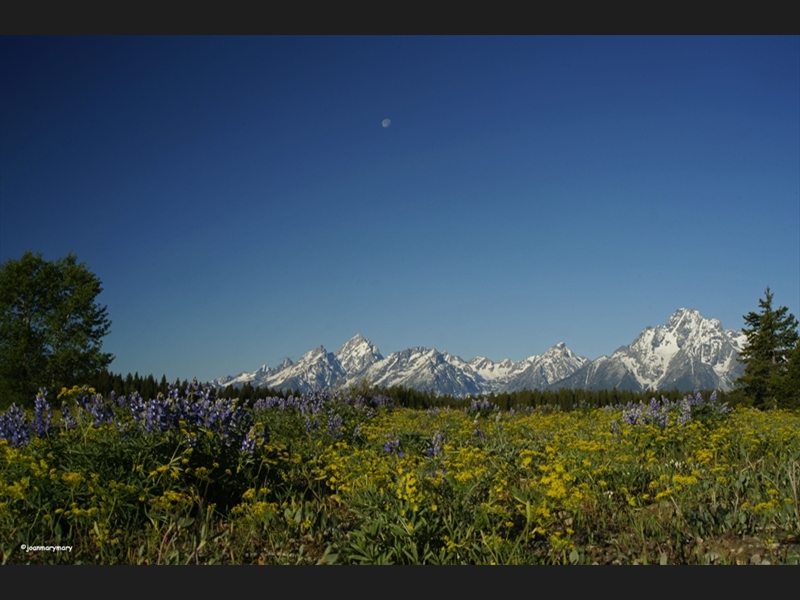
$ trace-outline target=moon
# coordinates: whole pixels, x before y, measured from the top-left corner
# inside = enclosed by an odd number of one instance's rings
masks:
[[[387,118],[388,119],[384,119],[381,123],[383,128],[387,128],[390,126],[391,122],[391,120]]]

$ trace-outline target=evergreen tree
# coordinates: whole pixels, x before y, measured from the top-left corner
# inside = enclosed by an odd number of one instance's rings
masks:
[[[113,390],[118,394],[122,395],[126,395],[124,383],[121,374],[116,374],[113,381]]]
[[[94,385],[95,389],[100,393],[105,396],[109,394],[112,388],[111,383],[111,375],[107,369],[103,369],[98,376]]]
[[[152,399],[156,397],[157,391],[157,387],[154,379],[151,373],[142,382],[142,396],[147,399]]]
[[[239,391],[238,397],[244,401],[252,401],[255,395],[255,391],[252,386],[252,385],[248,382],[243,385]]]
[[[773,374],[771,381],[772,385],[775,390],[777,405],[782,408],[796,409],[800,408],[800,341],[797,342],[788,359],[784,366],[785,368]]]
[[[800,338],[797,331],[798,321],[784,306],[774,310],[772,306],[773,295],[768,286],[765,293],[765,299],[759,301],[761,312],[751,312],[744,316],[746,327],[742,329],[747,337],[747,346],[740,352],[739,361],[745,365],[744,375],[737,380],[746,397],[752,401],[754,406],[761,408],[772,408],[784,403],[786,399],[783,393],[788,373],[790,352],[796,347]]]
[[[125,379],[122,393],[126,396],[136,391],[136,388],[133,376],[129,372]]]

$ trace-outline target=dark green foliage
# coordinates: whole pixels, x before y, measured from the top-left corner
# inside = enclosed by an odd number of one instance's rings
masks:
[[[167,395],[169,388],[169,384],[164,374],[157,383],[154,375],[140,376],[137,372],[133,374],[128,374],[124,377],[120,374],[116,374],[105,369],[96,374],[96,375],[78,383],[95,389],[97,393],[107,397],[112,391],[118,396],[126,396],[134,392],[138,393],[146,400],[156,398],[159,394]],[[174,382],[181,390],[186,389],[186,385],[181,386],[179,381]]]
[[[800,340],[790,354],[784,370],[773,375],[771,382],[776,394],[777,403],[779,407],[791,409],[796,409],[800,408]]]
[[[249,383],[239,388],[229,385],[217,397],[230,399],[238,398],[249,403],[251,403],[258,399],[272,397],[278,397],[285,398],[293,394],[288,391],[285,392],[266,387],[260,387],[254,388]]]
[[[519,391],[490,394],[484,397],[502,410],[526,408],[547,408],[567,411],[575,409],[588,409],[612,405],[625,405],[629,403],[649,402],[652,397],[665,398],[678,403],[687,393],[678,389],[657,391],[605,390],[564,389],[547,391],[523,389]],[[436,407],[442,408],[447,407],[457,409],[468,407],[474,399],[480,400],[484,396],[478,397],[457,398],[447,395],[437,395],[430,392],[420,391],[399,386],[394,386],[387,388],[376,388],[371,391],[375,395],[388,396],[394,400],[395,405],[405,408],[424,409]],[[720,403],[731,403],[724,391],[716,391]],[[715,390],[703,390],[702,394],[708,396]]]
[[[112,362],[113,355],[101,352],[101,338],[108,334],[111,322],[107,317],[106,308],[94,302],[102,290],[101,281],[71,254],[54,262],[45,261],[41,256],[28,251],[18,260],[7,260],[0,269],[0,406],[15,402],[31,406],[40,386],[54,389],[75,384],[93,376]]]
[[[797,402],[797,387],[792,388],[792,381],[797,381],[797,345],[800,340],[797,329],[798,321],[784,306],[773,310],[772,303],[773,295],[768,287],[765,293],[765,299],[759,301],[761,312],[751,312],[744,316],[746,326],[743,330],[748,340],[747,346],[740,352],[739,359],[745,366],[745,373],[736,382],[741,388],[743,393],[755,407],[764,408],[787,407]]]

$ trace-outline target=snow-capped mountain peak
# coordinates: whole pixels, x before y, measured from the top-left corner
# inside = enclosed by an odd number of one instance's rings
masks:
[[[295,363],[287,359],[274,368],[263,366],[254,372],[219,378],[212,383],[220,387],[250,383],[255,387],[308,391],[318,388],[356,384],[365,378],[373,385],[389,387],[397,385],[444,394],[460,396],[507,392],[525,389],[589,388],[594,389],[686,389],[730,389],[743,368],[736,358],[747,342],[746,336],[739,330],[724,330],[718,319],[706,319],[696,309],[680,308],[663,325],[646,327],[630,345],[620,347],[610,356],[603,356],[593,361],[575,354],[562,341],[542,353],[516,362],[509,359],[496,362],[482,356],[466,361],[456,355],[420,346],[382,356],[377,347],[359,333],[344,344],[333,354],[320,346],[306,353]]]
[[[674,313],[664,325],[645,328],[630,345],[621,347],[607,359],[591,368],[593,374],[578,373],[573,377],[559,383],[557,387],[590,387],[594,389],[670,389],[676,387],[680,389],[702,388],[707,389],[731,389],[734,380],[741,374],[741,366],[736,359],[743,344],[741,333],[735,330],[724,331],[718,319],[706,319],[697,310],[682,308]]]
[[[467,362],[471,369],[484,381],[501,381],[507,378],[517,364],[509,359],[505,359],[499,362],[495,363],[489,359],[484,357],[477,357]]]
[[[352,377],[356,377],[368,368],[374,363],[383,359],[377,347],[359,333],[341,347],[335,354],[336,358],[339,362],[343,370],[348,374],[348,378]]]

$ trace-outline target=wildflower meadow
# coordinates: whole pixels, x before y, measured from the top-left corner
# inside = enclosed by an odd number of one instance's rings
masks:
[[[183,389],[171,385],[169,393],[147,400],[136,394],[102,396],[89,387],[65,389],[55,397],[41,389],[32,410],[13,405],[0,416],[0,561],[4,564],[787,564],[800,563],[800,412],[729,406],[697,392],[675,402],[665,399],[598,408],[518,407],[503,411],[486,398],[424,410],[403,408],[381,395],[320,391],[297,397],[269,397],[250,402],[216,397],[214,391],[193,382]]]

